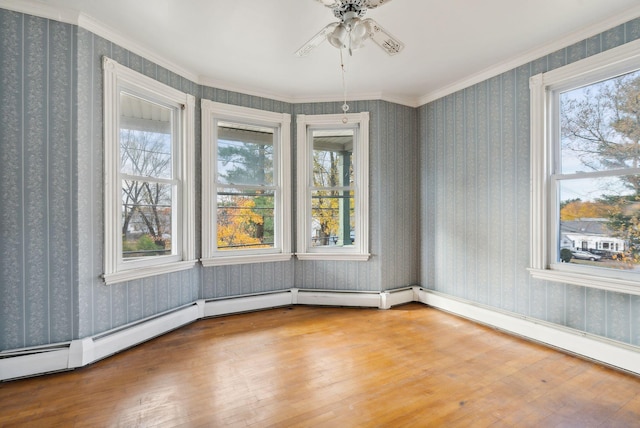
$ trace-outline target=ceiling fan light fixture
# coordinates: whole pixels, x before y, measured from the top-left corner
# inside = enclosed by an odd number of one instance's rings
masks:
[[[368,9],[376,8],[392,0],[316,0],[332,10],[334,15],[339,21],[328,24],[299,49],[294,53],[302,58],[327,39],[332,46],[341,50],[347,49],[350,55],[355,50],[363,47],[366,41],[370,40],[390,55],[394,55],[403,50],[404,44],[398,39],[392,35],[371,18],[363,19]]]
[[[349,24],[351,28],[351,33],[353,38],[357,38],[363,40],[366,38],[368,31],[366,24],[362,22],[362,20],[358,18],[354,18]]]
[[[348,39],[349,35],[349,31],[344,24],[339,24],[328,36],[328,41],[335,47],[341,49],[346,47],[346,43]]]

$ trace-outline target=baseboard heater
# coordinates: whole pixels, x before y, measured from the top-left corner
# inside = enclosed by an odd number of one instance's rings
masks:
[[[307,305],[353,307],[366,307],[384,309],[388,309],[393,306],[414,301],[418,287],[408,287],[400,289],[392,290],[382,292],[302,289],[295,288],[285,290],[239,296],[230,298],[210,299],[205,301],[203,310],[205,317],[219,316],[291,305]]]
[[[387,308],[401,300],[412,301],[411,288],[396,292],[359,292],[294,289],[226,298],[197,301],[187,306],[175,309],[93,336],[61,344],[15,350],[0,353],[0,381],[15,379],[82,367],[132,347],[202,318],[234,314],[297,304],[309,305]]]
[[[304,289],[293,289],[227,298],[196,301],[192,304],[179,308],[94,336],[76,340],[66,343],[8,351],[0,353],[0,381],[15,379],[82,367],[149,340],[202,318],[226,315],[292,305],[309,305],[355,307],[367,307],[384,309],[410,302],[420,302],[499,329],[631,372],[640,375],[640,349],[598,337],[592,337],[580,332],[488,308],[418,287],[407,287],[383,292],[332,291]]]
[[[95,336],[74,340],[68,343],[53,347],[50,345],[0,353],[0,381],[15,379],[77,368],[87,365],[124,350],[190,323],[202,317],[201,303],[197,302],[188,306],[175,309]]]

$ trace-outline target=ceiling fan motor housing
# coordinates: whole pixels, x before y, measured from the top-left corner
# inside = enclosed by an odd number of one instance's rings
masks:
[[[342,0],[340,4],[333,9],[334,16],[342,21],[340,22],[345,22],[345,19],[351,19],[354,17],[358,17],[360,18],[364,16],[367,10],[367,6],[365,4],[365,0]]]

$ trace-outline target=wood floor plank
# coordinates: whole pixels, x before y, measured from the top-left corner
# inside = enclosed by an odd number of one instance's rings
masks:
[[[459,427],[530,426],[631,427],[640,425],[640,379],[488,328],[420,304],[410,304],[389,310],[308,307],[298,306],[202,320],[82,369],[0,384],[0,426],[13,427],[71,426],[80,427],[348,427],[391,426],[395,427],[436,426]]]

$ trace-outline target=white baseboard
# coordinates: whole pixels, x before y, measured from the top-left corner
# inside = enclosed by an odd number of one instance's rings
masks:
[[[498,329],[640,375],[640,348],[535,320],[481,306],[417,287],[409,287],[385,292],[357,292],[293,289],[262,294],[212,300],[199,300],[192,305],[96,336],[75,340],[67,344],[53,345],[16,352],[0,354],[0,381],[25,377],[82,367],[202,318],[266,309],[297,304],[308,305],[355,307],[367,307],[383,309],[416,301]]]
[[[469,302],[456,299],[428,290],[418,289],[416,300],[425,304],[504,331],[534,341],[617,368],[640,375],[640,348],[553,324],[530,318],[522,317],[514,314],[483,307]]]

